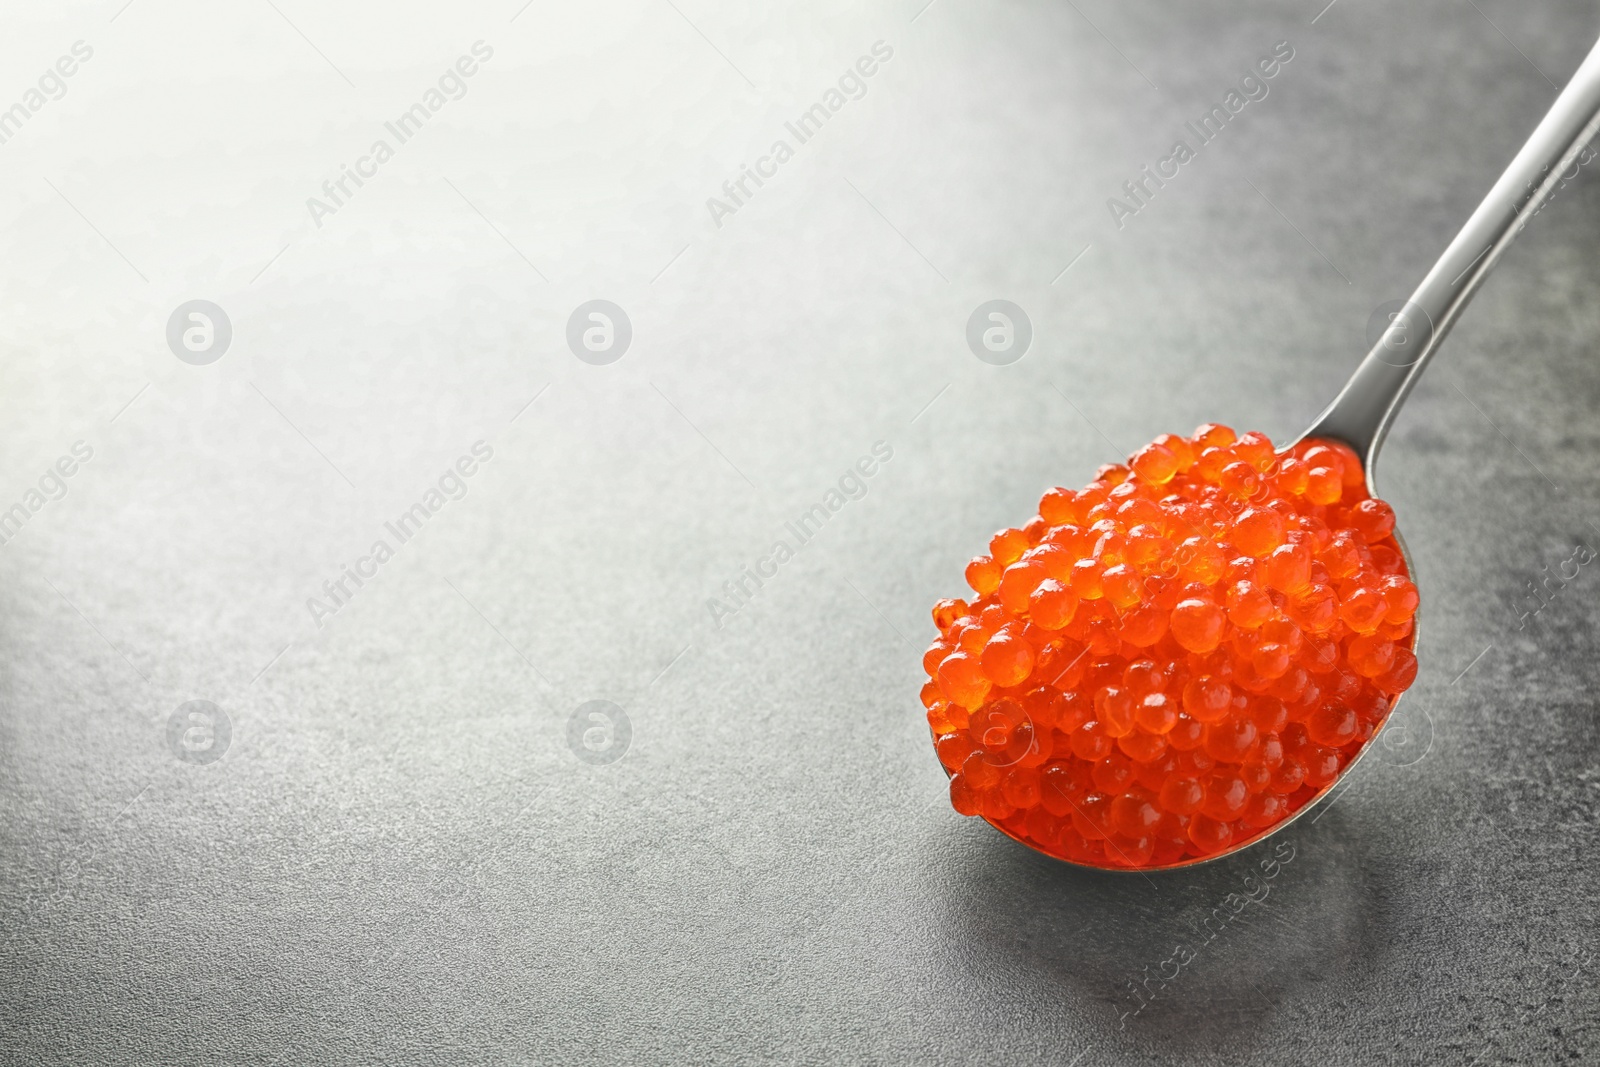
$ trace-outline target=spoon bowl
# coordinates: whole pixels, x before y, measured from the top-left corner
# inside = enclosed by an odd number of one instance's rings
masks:
[[[1192,868],[1212,863],[1252,847],[1280,833],[1322,804],[1347,777],[1353,769],[1376,745],[1406,694],[1402,693],[1394,697],[1382,722],[1359,751],[1350,758],[1337,776],[1300,807],[1278,822],[1232,844],[1227,848],[1214,854],[1186,859],[1170,864],[1135,866],[1101,866],[1082,863],[1052,854],[1053,859],[1082,869],[1119,874],[1143,874]],[[1397,527],[1392,535],[1400,550],[1408,574],[1414,574],[1411,555]],[[1021,844],[1034,848],[1031,843],[996,821],[986,820],[992,827]],[[1420,607],[1413,620],[1410,648],[1414,654],[1419,640],[1421,614]]]

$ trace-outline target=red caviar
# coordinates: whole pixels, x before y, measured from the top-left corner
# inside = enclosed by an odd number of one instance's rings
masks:
[[[1266,436],[1207,423],[1188,438],[1165,434],[1079,491],[1051,488],[1030,523],[998,532],[965,572],[976,599],[941,600],[932,611],[940,636],[923,657],[930,680],[921,694],[954,807],[1049,855],[1096,867],[1148,868],[1180,864],[1230,850],[1271,830],[1327,788],[1382,726],[1396,697],[1416,679],[1413,625],[1419,599],[1394,537],[1394,510],[1368,493],[1358,457],[1341,442],[1306,439],[1279,456]]]

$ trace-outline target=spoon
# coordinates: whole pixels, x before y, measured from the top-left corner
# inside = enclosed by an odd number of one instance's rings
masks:
[[[1519,151],[1407,301],[1389,316],[1389,325],[1336,396],[1292,445],[1308,438],[1332,438],[1350,446],[1361,460],[1369,492],[1376,496],[1376,460],[1390,426],[1429,360],[1512,241],[1561,184],[1575,176],[1566,173],[1600,131],[1600,45],[1598,41]],[[1284,821],[1224,852],[1172,867],[1192,866],[1225,856],[1275,835],[1323,801],[1377,740],[1377,733],[1332,783]],[[1394,535],[1410,575],[1417,574],[1408,550],[1397,528]]]
[[[1529,219],[1570,175],[1564,175],[1600,130],[1600,46],[1597,42],[1537,127],[1409,299],[1392,314],[1380,337],[1333,400],[1280,455],[1307,438],[1332,439],[1353,448],[1361,463],[1369,493],[1375,494],[1375,462],[1390,425],[1431,357],[1501,256]],[[1377,740],[1377,732],[1333,780],[1284,820],[1217,852],[1164,865],[1129,867],[1106,867],[1074,863],[1092,869],[1138,873],[1194,867],[1238,852],[1280,832],[1325,800]],[[1398,529],[1393,533],[1410,575],[1416,572]]]

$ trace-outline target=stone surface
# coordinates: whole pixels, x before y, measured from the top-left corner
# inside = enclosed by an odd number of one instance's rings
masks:
[[[950,811],[916,699],[930,608],[992,532],[1156,433],[1216,420],[1282,437],[1304,427],[1359,359],[1368,315],[1419,279],[1585,54],[1600,24],[1581,2],[1237,3],[784,4],[755,13],[703,3],[319,9],[54,3],[7,16],[5,106],[81,38],[94,54],[1,148],[0,505],[10,507],[78,440],[94,454],[0,551],[0,1060],[9,1063],[832,1063],[1290,1064],[1580,1062],[1598,1057],[1596,670],[1600,575],[1590,565],[1528,619],[1518,597],[1599,533],[1599,184],[1586,168],[1518,241],[1467,313],[1395,426],[1381,466],[1422,586],[1421,674],[1386,741],[1332,805],[1251,852],[1177,876],[1107,876],[1057,865]],[[1120,229],[1106,205],[1283,40],[1294,52],[1267,88]],[[315,217],[305,201],[350,166],[480,38],[493,53],[364,184]],[[893,455],[734,615],[708,608],[880,440]],[[592,298],[624,308],[633,337],[621,360],[596,366],[567,350],[568,316]],[[1022,359],[993,366],[968,350],[967,318],[995,298],[1024,308],[1034,333]],[[175,358],[164,333],[174,308],[213,300],[232,320],[229,350],[203,367]],[[804,145],[785,129],[880,40],[893,53]],[[481,440],[492,453],[406,544],[386,530]],[[394,554],[330,617],[306,605],[381,538]],[[782,137],[795,153],[719,221],[705,204]],[[215,702],[230,726],[220,759],[204,721],[171,717],[194,700]]]

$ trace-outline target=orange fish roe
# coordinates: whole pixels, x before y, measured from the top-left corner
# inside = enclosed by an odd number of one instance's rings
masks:
[[[1105,466],[1084,490],[1050,489],[1026,526],[1000,531],[965,570],[975,600],[941,600],[932,611],[940,635],[924,656],[923,702],[956,812],[982,817],[1015,839],[1052,856],[1096,867],[1148,868],[1184,863],[1232,849],[1266,833],[1323,792],[1371,739],[1417,672],[1412,625],[1419,599],[1393,535],[1393,510],[1368,494],[1358,457],[1341,442],[1306,439],[1280,457],[1265,435],[1207,423],[1188,438],[1163,434],[1121,466]]]

